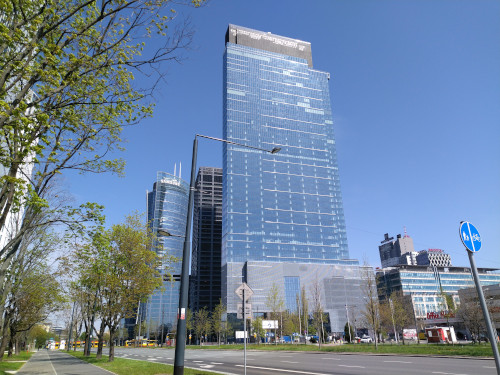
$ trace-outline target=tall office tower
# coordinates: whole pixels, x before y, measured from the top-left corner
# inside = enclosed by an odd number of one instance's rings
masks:
[[[163,288],[156,290],[142,307],[141,318],[145,320],[147,330],[145,334],[149,338],[165,338],[167,333],[176,326],[177,312],[179,301],[180,279],[182,254],[186,224],[189,185],[178,176],[159,171],[152,191],[147,192],[147,202],[148,224],[152,231],[158,235],[158,239],[163,245],[163,252],[160,256],[167,254],[176,258],[177,262],[171,262],[167,259],[161,268],[168,267],[167,272],[163,272],[164,276]],[[168,232],[171,236],[162,235],[161,231]]]
[[[222,168],[200,167],[198,173],[195,186],[193,218],[193,235],[191,271],[190,304],[192,311],[197,311],[205,306],[210,312],[220,302],[221,294],[221,249],[222,227]]]
[[[302,286],[312,282],[313,267],[299,276],[299,267],[313,264],[330,266],[314,268],[321,281],[335,273],[332,267],[342,265],[358,265],[357,261],[349,260],[344,217],[337,162],[329,90],[329,73],[313,69],[310,43],[229,24],[225,39],[223,104],[224,138],[230,141],[266,149],[281,148],[279,153],[271,154],[230,144],[223,145],[223,229],[222,252],[223,288],[229,313],[236,311],[237,297],[233,291],[244,280],[256,290],[252,300],[254,310],[268,311],[265,300],[270,287],[275,283],[283,292],[282,297],[296,295]]]

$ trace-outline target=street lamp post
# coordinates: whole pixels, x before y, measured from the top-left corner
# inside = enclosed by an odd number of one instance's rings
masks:
[[[183,250],[181,274],[179,303],[177,324],[176,341],[174,365],[174,375],[182,375],[184,372],[184,362],[186,339],[186,312],[188,300],[189,284],[189,270],[191,241],[190,239],[192,210],[193,204],[193,192],[195,189],[195,178],[197,159],[198,137],[205,138],[239,146],[253,149],[274,154],[280,151],[280,148],[275,147],[271,150],[264,149],[222,139],[196,134],[193,143],[193,147],[191,171],[186,226]]]

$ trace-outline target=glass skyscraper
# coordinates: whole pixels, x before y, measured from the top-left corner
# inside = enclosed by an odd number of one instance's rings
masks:
[[[163,288],[156,290],[146,304],[142,305],[141,317],[146,323],[147,332],[143,335],[151,338],[160,339],[162,334],[164,338],[169,330],[176,327],[177,312],[179,300],[180,281],[182,254],[187,214],[188,197],[189,185],[179,177],[163,172],[158,172],[152,191],[147,192],[147,202],[148,224],[151,230],[158,235],[158,240],[163,243],[163,252],[176,258],[177,262],[172,262],[167,258],[166,263],[162,265],[164,278]],[[158,233],[162,230],[168,232],[173,236],[164,236]]]
[[[253,279],[249,274],[254,266],[275,267],[270,263],[293,264],[312,264],[336,266],[358,266],[358,262],[349,258],[335,144],[329,89],[329,73],[313,69],[310,43],[229,24],[226,35],[223,74],[224,83],[223,90],[223,135],[226,140],[270,150],[280,146],[281,152],[273,154],[229,144],[223,145],[223,214],[222,247],[223,291],[229,311],[235,310],[234,287],[239,283]],[[268,280],[278,284],[283,291],[283,298],[291,307],[297,289],[312,281],[297,278],[297,273],[288,275],[285,269],[279,279]],[[263,290],[252,297],[257,304],[267,292]],[[339,273],[325,268],[325,276]]]
[[[222,220],[222,168],[200,167],[195,184],[193,219],[193,233],[191,266],[190,307],[194,312],[204,307],[211,311],[220,302],[221,294],[221,254]]]
[[[281,151],[273,155],[224,143],[223,163],[224,167],[223,258],[228,262],[255,260],[283,262],[332,263],[349,257],[336,154],[329,91],[329,74],[312,69],[311,47],[309,43],[231,25],[226,36],[226,48],[224,58],[224,139],[267,149],[280,146]]]

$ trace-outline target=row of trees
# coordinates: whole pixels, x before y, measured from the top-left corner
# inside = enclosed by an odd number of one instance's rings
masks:
[[[5,1],[0,4],[0,155],[0,360],[6,347],[19,349],[28,331],[67,302],[76,301],[88,329],[92,318],[98,313],[106,318],[106,325],[115,331],[117,318],[112,310],[103,313],[110,305],[107,301],[116,300],[113,289],[128,288],[102,272],[104,266],[93,261],[92,256],[99,253],[110,267],[122,267],[124,262],[116,257],[120,237],[127,238],[126,229],[135,226],[129,219],[125,225],[105,231],[101,205],[94,203],[74,204],[66,195],[58,176],[71,170],[83,173],[123,173],[125,162],[114,153],[122,149],[122,129],[152,115],[152,96],[160,80],[164,78],[164,63],[181,60],[181,51],[190,46],[193,33],[185,19],[178,17],[169,0],[154,1],[138,0],[78,0],[67,2],[52,0],[28,0],[23,2]],[[68,235],[80,254],[72,260],[83,266],[86,258],[94,268],[79,276],[78,283],[68,288],[69,280],[59,284],[58,277],[74,270],[58,268],[56,251],[64,249]],[[175,7],[181,4],[199,7],[204,0],[182,0],[175,2]],[[143,77],[141,84],[134,83],[135,77]],[[100,281],[98,287],[92,283],[93,278]]]

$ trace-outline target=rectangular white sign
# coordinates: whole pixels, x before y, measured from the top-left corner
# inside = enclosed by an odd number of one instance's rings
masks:
[[[278,329],[278,320],[264,320],[263,319],[262,324],[263,329]]]

